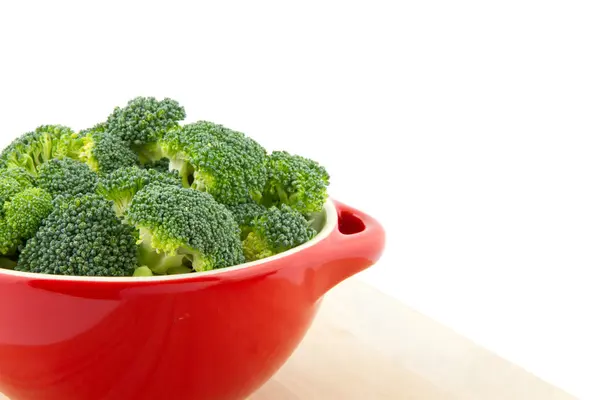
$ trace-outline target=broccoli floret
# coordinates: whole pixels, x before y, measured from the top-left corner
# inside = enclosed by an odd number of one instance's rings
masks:
[[[98,177],[87,165],[69,158],[63,159],[53,159],[43,164],[39,169],[39,175],[37,179],[37,186],[41,187],[54,196],[65,194],[77,195],[75,194],[93,193],[96,189]]]
[[[152,169],[160,172],[167,173],[171,172],[169,168],[170,162],[169,158],[164,157],[158,160],[148,162],[143,165],[143,168],[148,169]],[[178,174],[175,176],[179,176]]]
[[[157,142],[169,130],[179,126],[179,121],[185,120],[186,114],[185,109],[175,100],[168,98],[159,101],[153,97],[143,97],[139,96],[129,101],[124,108],[116,107],[107,119],[107,131],[120,138],[136,151],[143,163],[161,158]]]
[[[231,212],[241,232],[241,239],[244,240],[253,227],[257,218],[263,215],[267,212],[267,208],[254,202],[246,203],[230,206],[227,207]]]
[[[34,180],[33,176],[28,173],[25,169],[20,167],[10,168],[0,169],[0,179],[7,178],[12,178],[18,181],[22,187],[29,187],[34,184]]]
[[[0,155],[0,167],[19,167],[24,168],[27,172],[33,176],[37,176],[39,166],[45,162],[53,158],[61,158],[67,156],[64,141],[69,139],[74,132],[71,128],[60,125],[44,125],[38,127],[34,131],[26,133],[17,138],[8,146],[4,149]]]
[[[241,133],[208,121],[201,121],[186,125],[179,129],[170,130],[160,142],[164,153],[171,161],[170,169],[179,171],[183,186],[207,192],[212,195],[221,203],[228,205],[232,205],[244,203],[259,199],[266,180],[266,164],[267,154],[265,149],[255,141]]]
[[[11,176],[7,170],[3,170],[0,176],[0,254],[14,254],[19,243],[18,237],[6,222],[4,218],[5,214],[5,204],[10,204],[9,202],[15,195],[31,185],[26,182],[20,181]]]
[[[115,211],[118,216],[122,216],[129,206],[135,194],[144,187],[153,182],[169,185],[180,186],[180,182],[178,178],[172,174],[159,172],[152,169],[143,169],[136,167],[125,167],[116,170],[100,178],[97,190],[97,192],[107,199],[113,202]]]
[[[0,218],[0,255],[11,255],[15,254],[20,243],[20,241],[18,237],[14,231],[10,227],[3,218]]]
[[[3,204],[10,199],[17,193],[29,187],[32,187],[34,182],[32,177],[22,168],[9,168],[0,170],[0,217],[4,215]]]
[[[109,173],[121,167],[138,165],[139,161],[137,155],[119,137],[109,134],[105,123],[100,123],[89,129],[84,130],[72,136],[68,153],[70,157],[85,163],[90,167],[92,171],[99,173]]]
[[[0,180],[0,207],[5,201],[9,199],[15,194],[22,190],[23,187],[20,182],[15,179],[11,177],[2,177]]]
[[[139,229],[139,264],[148,266],[154,274],[172,273],[172,268],[190,267],[197,271],[206,271],[238,264],[244,261],[238,228],[229,210],[207,193],[175,186],[152,183],[146,186],[135,195],[125,215],[125,221]]]
[[[42,188],[32,187],[24,190],[14,195],[10,201],[4,204],[5,214],[5,220],[8,225],[17,235],[22,240],[26,240],[33,236],[39,227],[43,219],[46,218],[52,209],[52,196]]]
[[[40,188],[30,187],[11,196],[10,200],[3,203],[3,211],[4,215],[0,220],[0,254],[14,254],[19,246],[34,235],[44,218],[46,218],[52,209],[52,198],[49,193]]]
[[[327,188],[329,184],[329,175],[326,169],[313,160],[297,155],[292,155],[285,151],[274,151],[268,158],[268,178],[263,195],[262,202],[266,206],[286,204],[304,214],[321,211],[327,198]]]
[[[261,259],[275,255],[298,246],[312,239],[316,234],[316,232],[305,219],[302,214],[286,205],[282,204],[279,208],[272,206],[262,215],[254,219],[249,233],[243,242],[243,248],[245,257],[247,261],[252,261]]]
[[[135,230],[122,222],[115,214],[110,203],[97,194],[85,194],[73,196],[61,196],[55,200],[52,212],[42,223],[38,231],[27,243],[21,253],[15,270],[21,271],[51,274],[86,276],[131,276],[137,265],[137,255]]]
[[[11,199],[14,195],[28,187],[32,186],[31,184],[27,184],[12,177],[7,176],[5,177],[0,177],[0,216],[4,215],[3,204],[7,201]]]

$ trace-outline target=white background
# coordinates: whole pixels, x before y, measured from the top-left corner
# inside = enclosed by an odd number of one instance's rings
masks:
[[[332,174],[331,196],[379,217],[388,230],[388,249],[380,263],[361,276],[387,292],[555,384],[583,398],[600,398],[597,386],[600,330],[596,325],[600,295],[597,274],[600,256],[600,58],[600,12],[590,1],[440,1],[425,0],[410,2],[213,2],[68,2],[0,1],[0,144],[40,124],[59,123],[83,129],[105,118],[112,108],[137,95],[174,97],[187,107],[189,121],[206,118],[245,132],[270,149],[284,149],[319,160]]]

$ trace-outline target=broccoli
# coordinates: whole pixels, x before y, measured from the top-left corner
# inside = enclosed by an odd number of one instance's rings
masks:
[[[203,271],[231,266],[244,262],[239,230],[230,211],[207,193],[187,188],[155,183],[151,183],[136,193],[125,215],[125,221],[139,229],[139,265],[148,266],[154,274],[172,273],[173,268],[181,271],[183,266],[197,271]]]
[[[6,222],[4,218],[0,218],[0,255],[13,255],[15,254],[20,243],[18,236],[10,227]]]
[[[157,171],[166,173],[171,172],[169,167],[170,163],[169,159],[165,157],[162,158],[157,160],[147,162],[147,163],[143,164],[143,168],[148,169],[156,170]],[[177,176],[179,176],[178,173]]]
[[[53,158],[61,158],[67,156],[65,147],[69,147],[64,142],[68,142],[73,132],[71,128],[60,125],[43,125],[36,128],[34,131],[25,133],[11,142],[0,154],[0,167],[19,167],[24,169],[33,176],[37,176],[39,166],[45,162]]]
[[[0,169],[0,217],[4,215],[4,211],[3,206],[5,202],[11,199],[13,195],[29,187],[33,187],[34,181],[33,179],[24,168],[17,167],[16,168]]]
[[[39,273],[84,276],[139,277],[209,271],[269,257],[294,248],[314,238],[324,223],[323,207],[328,195],[329,175],[325,168],[313,160],[283,151],[268,152],[262,145],[244,133],[204,119],[184,125],[186,109],[173,99],[138,96],[113,109],[104,120],[86,129],[76,131],[65,125],[42,125],[18,137],[0,152],[0,267]]]
[[[230,206],[227,207],[231,212],[235,221],[240,229],[241,235],[241,240],[244,240],[253,227],[257,218],[263,215],[267,212],[267,208],[256,203],[251,202]]]
[[[121,167],[128,166],[135,166],[139,164],[138,156],[118,137],[110,134],[106,132],[106,124],[102,123],[73,135],[69,148],[68,153],[70,157],[81,161],[88,164],[92,171],[100,173],[109,173]]]
[[[116,107],[108,117],[106,122],[107,130],[110,134],[117,136],[134,149],[143,163],[161,158],[157,142],[169,130],[179,126],[179,121],[185,120],[186,114],[185,109],[175,100],[166,97],[160,101],[153,97],[143,97],[139,96],[129,101],[124,108]]]
[[[2,206],[5,202],[9,200],[16,194],[28,187],[32,186],[32,184],[20,181],[11,176],[0,176],[0,216],[4,215],[4,210]]]
[[[316,212],[321,211],[327,198],[327,189],[330,177],[327,171],[315,161],[301,156],[291,154],[285,151],[274,151],[268,158],[267,172],[268,176],[263,194],[262,203],[268,207],[272,205],[286,204],[305,215]]]
[[[74,195],[88,193],[93,193],[96,189],[98,177],[87,165],[69,158],[63,159],[54,159],[42,164],[39,170],[39,175],[36,181],[38,186],[44,189],[52,195],[55,196],[63,194],[69,194]]]
[[[7,255],[14,254],[17,250],[18,246],[33,236],[42,222],[52,210],[52,198],[49,193],[40,188],[30,187],[11,196],[10,200],[3,204],[4,215],[0,220],[0,254]]]
[[[316,235],[315,231],[301,213],[284,204],[278,208],[274,206],[267,209],[266,212],[259,216],[254,218],[249,228],[249,232],[243,242],[243,249],[246,260],[251,261],[262,259],[288,250],[298,246],[310,240]]]
[[[12,176],[7,171],[9,170],[2,170],[0,177],[0,254],[9,254],[14,253],[19,243],[18,238],[10,228],[4,219],[5,211],[4,205],[9,203],[9,202],[15,195],[31,185],[24,184]]]
[[[0,169],[0,179],[7,178],[12,178],[18,181],[22,187],[28,187],[33,185],[34,181],[33,176],[28,173],[24,168],[18,167],[10,168]]]
[[[184,126],[180,129],[169,130],[160,142],[165,156],[171,160],[170,169],[179,171],[183,186],[207,192],[212,195],[221,203],[228,205],[240,204],[260,199],[261,193],[266,181],[266,168],[267,152],[259,143],[241,133],[208,121],[200,121]]]
[[[14,270],[50,274],[89,276],[131,276],[137,266],[137,255],[135,230],[122,222],[115,214],[109,201],[96,194],[61,195],[55,199],[53,209],[49,215],[42,223],[38,231],[26,244],[19,257]]]
[[[169,185],[180,186],[180,182],[178,178],[172,174],[159,172],[152,169],[143,169],[136,167],[123,167],[112,172],[100,178],[97,190],[97,192],[107,199],[113,202],[115,211],[118,216],[123,216],[136,193],[151,182],[155,182]]]
[[[20,239],[24,240],[28,239],[34,235],[43,219],[46,218],[52,209],[52,198],[50,194],[41,188],[34,187],[30,187],[14,195],[10,201],[4,204],[6,224],[15,232]]]

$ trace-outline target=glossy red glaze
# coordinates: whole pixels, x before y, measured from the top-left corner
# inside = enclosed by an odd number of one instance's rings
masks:
[[[244,399],[266,382],[283,364],[301,341],[310,325],[324,294],[339,282],[373,264],[381,255],[384,245],[384,232],[380,224],[365,214],[338,202],[334,202],[338,216],[337,226],[323,239],[299,251],[245,268],[220,270],[216,273],[179,276],[175,279],[100,281],[57,279],[43,275],[0,272],[0,390],[13,400],[85,400]]]

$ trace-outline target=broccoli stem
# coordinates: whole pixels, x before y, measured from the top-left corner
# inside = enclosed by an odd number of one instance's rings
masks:
[[[184,188],[190,188],[193,182],[194,181],[190,182],[190,177],[193,177],[194,171],[193,167],[186,161],[182,159],[174,158],[170,160],[169,166],[169,170],[175,170],[179,171],[179,174],[181,178],[181,183]]]
[[[276,188],[278,195],[279,198],[282,203],[288,204],[288,198],[287,194],[281,185],[276,185]]]
[[[157,143],[153,142],[145,144],[133,146],[133,150],[138,154],[139,158],[141,164],[146,164],[152,162],[157,161],[163,158],[163,153]]]
[[[24,158],[25,158],[25,162],[20,162],[19,164],[28,171],[31,175],[36,176],[37,176],[37,171],[35,163],[33,159],[30,155],[25,155]]]
[[[122,217],[123,217],[126,211],[130,205],[132,201],[133,196],[122,196],[124,197],[113,200],[113,207],[117,216]]]
[[[169,269],[167,272],[168,275],[172,275],[190,273],[192,270],[189,268],[184,266],[180,266],[178,267],[174,267]]]
[[[170,268],[179,267],[183,265],[184,255],[176,254],[171,255],[158,250],[152,246],[152,234],[147,230],[142,228],[140,231],[140,240],[138,243],[138,256],[139,264],[148,266],[154,274],[165,275]]]
[[[42,163],[47,161],[53,158],[53,142],[52,137],[48,134],[44,134],[46,135],[43,135],[42,145],[42,149],[41,153],[42,157]]]
[[[17,264],[17,262],[9,258],[5,257],[0,257],[0,268],[9,269],[14,269],[14,268]]]
[[[214,263],[198,254],[197,254],[193,256],[192,266],[194,270],[199,272],[212,270],[214,267]]]
[[[135,269],[133,275],[135,277],[149,276],[153,276],[153,274],[151,270],[146,266],[142,266]]]

